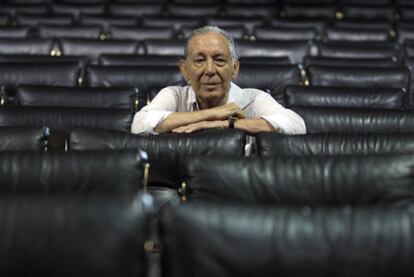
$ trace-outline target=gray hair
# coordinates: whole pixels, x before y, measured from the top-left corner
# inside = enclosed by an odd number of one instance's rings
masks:
[[[186,40],[186,44],[184,48],[184,56],[187,60],[188,56],[189,50],[189,43],[192,38],[197,35],[209,33],[214,33],[219,34],[223,36],[227,42],[233,62],[236,62],[238,59],[238,57],[234,41],[232,37],[229,33],[222,29],[216,26],[205,26],[196,29],[192,31],[188,38]]]

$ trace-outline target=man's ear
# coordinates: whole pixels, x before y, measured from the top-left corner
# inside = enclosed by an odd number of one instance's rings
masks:
[[[181,73],[186,81],[188,82],[190,79],[189,73],[187,69],[187,65],[185,60],[184,59],[180,59],[178,63],[179,68]]]
[[[232,80],[236,80],[236,78],[237,78],[240,66],[240,63],[237,59],[236,63],[235,61],[233,65]]]

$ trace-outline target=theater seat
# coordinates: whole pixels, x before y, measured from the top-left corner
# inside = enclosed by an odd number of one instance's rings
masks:
[[[280,27],[257,27],[254,31],[254,38],[258,40],[272,39],[273,40],[285,40],[289,41],[298,40],[315,40],[317,36],[316,29],[311,27],[307,28],[303,28],[295,27],[297,28],[290,27],[292,28]]]
[[[376,88],[344,87],[340,86],[336,87],[324,86],[287,86],[285,92],[285,102],[287,107],[295,106],[316,107],[346,107],[351,108],[380,109],[402,109],[404,106],[404,102],[407,92],[400,88]]]
[[[209,3],[208,5],[204,4],[197,4],[195,3],[187,4],[167,3],[166,8],[166,14],[173,16],[195,17],[199,17],[214,16],[219,14],[220,10],[220,5],[216,5],[213,3]]]
[[[44,38],[80,38],[99,39],[101,34],[103,31],[100,26],[65,26],[45,25],[37,26],[37,32],[39,37]]]
[[[136,40],[159,39],[173,39],[176,32],[170,27],[142,27],[132,26],[134,27],[126,26],[110,26],[108,30],[109,34],[112,39],[129,39]]]
[[[81,14],[99,15],[104,13],[105,11],[105,6],[101,4],[92,4],[62,3],[53,3],[55,4],[51,5],[51,9],[54,14],[61,15],[69,15],[73,17],[77,20],[79,19]]]
[[[49,135],[49,129],[44,126],[18,127],[12,126],[10,127],[0,127],[0,152],[5,151],[45,151],[47,146],[47,142]]]
[[[305,157],[303,156],[353,154],[405,154],[414,152],[414,137],[411,133],[401,134],[380,134],[376,133],[368,134],[341,134],[331,133],[309,134],[293,136],[282,135],[280,134],[263,132],[256,135],[257,150],[257,154],[262,157],[273,157],[294,156]]]
[[[318,43],[318,55],[324,57],[351,58],[393,58],[398,59],[400,58],[400,54],[398,46],[392,42],[328,42],[322,43]]]
[[[414,113],[410,110],[401,111],[401,110],[367,109],[345,108],[333,108],[311,107],[290,107],[304,119],[307,129],[307,133],[384,133],[409,133],[414,132]]]
[[[308,4],[303,3],[299,4],[285,4],[283,10],[281,14],[283,17],[290,18],[309,18],[324,19],[326,20],[334,18],[336,9],[335,5],[327,4]]]
[[[203,19],[200,17],[173,16],[163,16],[158,15],[154,16],[144,16],[141,20],[142,26],[166,27],[172,27],[175,31],[179,31],[182,27],[189,27],[194,28],[202,26]]]
[[[7,24],[1,24],[1,19],[0,20],[0,38],[26,38],[29,36],[30,32],[30,28],[28,27],[19,27],[5,26],[1,26]]]
[[[326,41],[344,41],[367,42],[371,41],[378,42],[385,42],[391,40],[390,34],[388,29],[370,29],[372,30],[364,29],[359,29],[332,27],[328,27],[326,31],[325,37]]]
[[[188,276],[206,277],[211,276],[247,276],[254,277],[265,276],[294,277],[305,276],[372,276],[383,277],[396,276],[400,277],[413,275],[411,233],[413,221],[412,212],[407,209],[375,209],[371,208],[351,209],[350,207],[330,209],[247,207],[243,205],[224,205],[200,204],[164,208],[161,217],[161,239],[163,247],[162,266],[163,276],[175,277]]]
[[[144,41],[145,54],[150,55],[167,55],[184,56],[184,49],[185,43],[183,40],[175,39],[148,39]]]
[[[136,197],[70,196],[66,195],[52,196],[31,196],[27,195],[11,196],[0,196],[0,221],[2,222],[0,230],[0,251],[2,255],[0,262],[0,270],[4,276],[48,276],[53,277],[69,275],[82,277],[101,276],[116,277],[114,276],[137,277],[146,276],[145,252],[143,246],[145,242],[149,219],[144,201]]]
[[[161,15],[163,7],[163,5],[153,1],[150,3],[146,2],[146,3],[133,2],[127,3],[121,3],[119,2],[115,3],[111,2],[107,4],[108,9],[108,13],[115,16],[136,16],[140,18],[146,15]]]
[[[373,20],[380,21],[387,21],[392,22],[395,18],[395,9],[391,6],[373,6],[365,5],[367,6],[361,5],[344,5],[341,9],[344,15],[344,18],[348,20],[358,20],[375,21]]]
[[[385,67],[392,66],[396,66],[400,65],[398,61],[394,58],[341,58],[333,57],[309,56],[304,57],[303,66],[307,67],[311,65],[332,66],[341,66],[370,67],[387,66]]]
[[[36,27],[42,24],[48,25],[69,26],[73,24],[74,23],[74,19],[71,15],[67,15],[45,14],[33,14],[31,11],[27,14],[20,14],[16,15],[16,19],[15,19],[18,25],[21,26]]]
[[[104,66],[113,65],[134,66],[132,65],[141,66],[150,66],[155,65],[160,66],[158,65],[169,66],[177,66],[180,56],[172,55],[148,55],[130,54],[132,55],[124,54],[101,54],[98,60],[100,65],[106,65]]]
[[[56,48],[52,39],[32,38],[0,38],[0,54],[15,54],[46,55],[50,55],[53,49]]]

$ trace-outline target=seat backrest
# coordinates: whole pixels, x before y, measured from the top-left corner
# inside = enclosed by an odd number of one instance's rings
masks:
[[[294,136],[289,136],[272,133],[261,133],[256,135],[257,150],[258,156],[264,157],[300,156],[299,157],[320,155],[359,154],[396,154],[398,153],[405,154],[414,152],[414,135],[410,133],[400,134],[392,134],[394,133],[384,134],[375,133],[367,134],[343,134],[331,133],[309,134]]]
[[[43,15],[47,13],[48,11],[48,7],[47,5],[39,4],[22,4],[14,3],[16,4],[8,3],[4,3],[1,7],[2,12],[11,16],[14,17],[19,14],[19,15],[24,14],[39,15]]]
[[[305,28],[301,28],[297,27],[295,28],[273,27],[256,27],[254,33],[254,37],[258,40],[268,39],[275,40],[285,40],[289,41],[298,40],[302,41],[305,40],[315,40],[317,35],[316,29],[311,27]]]
[[[164,208],[161,217],[161,240],[163,245],[162,268],[163,276],[177,277],[182,276],[248,276],[252,277],[267,276],[375,276],[379,277],[396,276],[412,276],[414,269],[411,262],[413,247],[411,243],[411,226],[414,224],[412,214],[408,209],[374,209],[370,208],[352,209],[348,208],[328,209],[248,207],[229,205],[198,204]]]
[[[131,110],[125,109],[95,108],[53,107],[3,107],[0,111],[0,126],[41,126],[45,125],[53,129],[68,131],[72,128],[77,126],[86,127],[103,128],[122,131],[129,131],[132,121],[133,114]]]
[[[115,16],[136,16],[141,17],[147,15],[161,15],[163,9],[163,5],[158,3],[153,3],[154,1],[151,3],[147,3],[149,2],[143,3],[134,2],[126,3],[118,3],[120,2],[114,3],[112,2],[108,3],[108,13]]]
[[[69,26],[73,24],[74,22],[74,18],[70,15],[61,15],[49,14],[45,15],[43,14],[39,15],[35,14],[18,14],[16,17],[16,21],[19,26],[23,26],[36,27],[42,24],[50,25]]]
[[[390,66],[398,66],[399,62],[394,58],[341,58],[333,57],[309,56],[304,57],[303,66],[307,67],[311,65],[332,66],[354,66],[359,67],[363,66],[364,67],[369,66],[367,67]]]
[[[243,132],[234,130],[217,130],[207,131],[191,134],[165,134],[157,136],[142,136],[125,133],[106,130],[99,130],[80,128],[73,129],[69,137],[69,150],[86,150],[109,149],[134,149],[138,148],[147,152],[151,166],[149,180],[151,186],[161,185],[176,188],[180,185],[182,178],[180,174],[181,168],[186,160],[190,157],[196,155],[240,158],[244,156],[245,135]]]
[[[83,277],[92,276],[107,276],[144,277],[146,271],[144,245],[149,219],[141,200],[137,198],[88,196],[49,195],[39,196],[8,196],[0,196],[0,219],[2,226],[0,230],[2,258],[0,262],[0,271],[7,276],[62,276],[67,275]]]
[[[341,9],[344,14],[344,18],[348,20],[375,20],[380,21],[380,20],[392,22],[395,18],[395,9],[391,6],[372,6],[350,5],[344,5]]]
[[[199,17],[194,17],[172,16],[161,16],[157,15],[159,16],[144,16],[141,21],[143,26],[167,27],[171,27],[175,30],[177,31],[181,29],[183,27],[190,27],[195,28],[201,26],[203,21],[203,18]]]
[[[284,105],[284,92],[287,85],[299,85],[301,80],[300,69],[295,65],[262,65],[258,66],[254,64],[248,64],[246,65],[242,65],[235,83],[242,88],[255,88],[260,89],[269,93],[281,104]]]
[[[0,152],[5,151],[44,151],[47,143],[49,128],[40,126],[38,127],[35,126],[31,127],[17,127],[14,126],[10,127],[0,127]]]
[[[0,21],[0,38],[26,38],[29,36],[30,32],[30,28],[28,27],[23,27],[5,26],[1,26],[6,24],[1,24],[1,19]]]
[[[333,108],[311,107],[290,107],[304,119],[308,133],[410,133],[414,132],[414,112],[411,110],[407,110],[403,111],[399,110],[367,109],[345,108]]]
[[[121,26],[109,26],[109,32],[111,39],[129,39],[136,40],[159,39],[173,39],[176,33],[174,29],[170,27],[139,27],[133,26],[135,27]]]
[[[272,65],[283,65],[283,64],[287,65],[291,64],[291,62],[288,56],[282,56],[280,57],[240,57],[239,59],[241,66],[252,64],[253,65],[267,65],[265,64]]]
[[[148,39],[143,42],[145,50],[145,54],[150,55],[167,55],[184,56],[184,50],[185,42],[184,40],[174,39]]]
[[[370,29],[372,30],[364,29],[359,29],[332,27],[328,27],[326,31],[325,37],[326,41],[346,41],[365,42],[367,41],[382,42],[391,41],[390,33],[388,29]]]
[[[81,15],[79,19],[79,24],[83,26],[95,26],[97,25],[102,27],[107,33],[110,26],[128,26],[133,27],[138,25],[138,19],[137,17],[129,16],[117,16],[97,15]]]
[[[147,161],[141,156],[137,150],[125,150],[123,151],[82,151],[60,152],[37,152],[33,151],[5,152],[0,152],[0,169],[1,173],[0,179],[1,183],[0,190],[2,195],[9,194],[62,194],[66,193],[115,194],[125,194],[129,195],[136,193],[144,187],[144,165]]]
[[[79,19],[80,15],[83,14],[88,14],[95,15],[104,14],[105,10],[105,5],[99,4],[87,4],[65,3],[53,3],[55,4],[51,5],[51,9],[54,14],[66,15],[70,15],[74,17],[75,19]]]
[[[25,106],[37,106],[60,107],[111,108],[128,109],[132,110],[134,107],[134,100],[137,96],[134,88],[130,87],[75,87],[53,86],[30,86],[25,85],[17,87],[16,98],[18,105]]]
[[[209,3],[208,5],[204,4],[185,4],[167,3],[166,8],[166,13],[171,16],[178,16],[199,17],[214,16],[219,14],[221,6]]]
[[[99,26],[65,26],[45,25],[41,25],[37,27],[38,36],[42,38],[80,38],[99,39],[103,29]]]
[[[0,38],[0,54],[19,54],[42,55],[49,55],[55,47],[54,43],[52,39],[32,38]]]
[[[258,3],[250,4],[231,4],[227,3],[229,4],[224,5],[223,10],[224,16],[235,17],[249,17],[264,18],[268,19],[276,17],[278,13],[278,6],[274,4],[262,4]]]
[[[224,29],[228,27],[233,27],[242,26],[245,28],[246,32],[249,36],[254,34],[254,30],[256,27],[265,25],[265,23],[266,19],[264,18],[257,17],[235,16],[224,16],[222,17],[210,17],[206,18],[206,24],[220,27]]]
[[[326,57],[349,58],[393,58],[400,59],[400,54],[397,45],[391,42],[327,42],[323,43],[318,43],[318,50],[319,56]]]
[[[296,106],[302,106],[309,107],[313,106],[318,107],[347,107],[351,108],[380,109],[402,109],[404,106],[406,91],[400,88],[365,88],[355,87],[357,88],[347,87],[297,86],[287,86],[285,93],[285,103],[287,107]]]
[[[129,55],[125,54],[103,54],[99,56],[99,64],[107,66],[109,65],[136,66],[150,66],[154,65],[173,66],[177,66],[180,56],[172,55],[145,55],[133,54]]]
[[[244,39],[246,36],[246,30],[244,26],[242,25],[238,26],[228,26],[224,28],[227,33],[230,34],[233,39]],[[181,39],[188,38],[193,30],[195,29],[193,28],[182,27],[177,35],[177,37]]]
[[[317,32],[318,36],[320,36],[323,34],[326,27],[327,22],[323,19],[301,18],[296,19],[292,18],[279,18],[277,19],[273,19],[269,20],[268,25],[272,27],[283,28],[315,28]]]
[[[294,63],[298,64],[302,63],[303,58],[311,53],[311,48],[312,44],[306,40],[299,41],[293,40],[288,41],[278,40],[263,40],[251,42],[241,40],[243,41],[237,41],[236,44],[237,51],[240,57],[246,57],[259,56],[272,57],[289,56],[290,60]]]
[[[186,185],[182,194],[190,202],[202,201],[233,202],[250,204],[275,206],[284,205],[317,207],[315,206],[338,206],[387,205],[394,206],[407,205],[414,200],[410,187],[413,181],[413,171],[414,159],[412,154],[376,155],[309,156],[288,156],[268,158],[252,158],[238,159],[207,157],[191,157],[187,159],[183,169],[183,178]]]
[[[284,4],[283,15],[288,18],[304,18],[333,19],[335,16],[336,6],[329,4],[325,5],[305,4]]]
[[[307,70],[310,85],[323,86],[363,87],[370,88],[401,88],[409,92],[410,73],[408,68],[402,66],[386,67],[352,67],[330,66],[309,66]]]

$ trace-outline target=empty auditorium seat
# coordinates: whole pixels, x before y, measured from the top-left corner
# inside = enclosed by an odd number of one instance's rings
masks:
[[[161,4],[155,3],[155,1],[143,3],[135,2],[131,1],[130,3],[119,3],[121,2],[113,3],[109,3],[108,8],[108,13],[115,16],[134,16],[141,17],[147,15],[162,15],[163,6]]]
[[[381,42],[390,41],[389,29],[356,29],[340,27],[328,27],[326,31],[325,37],[326,41],[350,41],[361,42],[370,41]]]
[[[303,28],[295,27],[297,28],[289,27],[291,28],[281,27],[257,27],[254,31],[254,35],[255,39],[260,40],[264,39],[281,40],[290,40],[288,41],[297,40],[315,40],[317,36],[316,29],[314,28]]]
[[[139,150],[125,150],[123,151],[88,151],[52,152],[21,151],[15,152],[0,152],[0,157],[1,185],[0,189],[1,195],[14,194],[67,194],[71,193],[94,194],[124,194],[128,195],[135,194],[144,188],[144,164],[149,162],[140,154]],[[10,170],[13,166],[14,170]]]
[[[198,17],[194,17],[172,16],[144,16],[141,20],[143,26],[167,27],[171,27],[175,30],[178,31],[183,27],[190,27],[192,28],[201,27],[202,23],[202,18]]]
[[[408,69],[402,66],[386,67],[354,67],[346,66],[348,67],[334,66],[314,66],[312,65],[308,67],[308,76],[311,86],[334,86],[355,87],[378,88],[401,88],[408,92],[409,90],[410,74]]]
[[[296,106],[304,106],[309,107],[313,106],[328,107],[341,107],[358,108],[373,109],[377,108],[382,109],[403,109],[405,100],[406,92],[401,88],[374,88],[346,87],[340,86],[336,87],[322,86],[287,86],[285,92],[285,103],[287,107]]]
[[[166,13],[171,16],[182,16],[197,17],[214,16],[219,14],[220,10],[220,5],[217,5],[210,3],[208,5],[204,4],[184,4],[168,3],[166,6]]]
[[[343,13],[346,20],[378,20],[393,21],[395,16],[395,9],[391,6],[373,6],[351,5],[344,5],[341,9]]]
[[[98,39],[103,31],[100,26],[66,26],[44,25],[39,25],[37,29],[38,36],[42,38],[81,38]]]
[[[223,12],[225,16],[234,17],[249,17],[264,18],[268,19],[276,17],[278,13],[278,9],[277,5],[273,4],[266,4],[252,3],[250,4],[228,4],[224,5]]]
[[[47,195],[34,197],[26,195],[0,197],[0,220],[2,224],[0,231],[2,258],[0,262],[0,271],[7,276],[22,276],[26,275],[45,276],[52,276],[75,275],[80,277],[93,276],[107,276],[144,277],[146,271],[144,246],[149,219],[147,213],[148,205],[143,204],[148,201],[133,197],[75,196],[64,195],[54,196]]]
[[[74,127],[85,127],[104,128],[123,131],[129,131],[132,121],[132,112],[127,109],[93,108],[56,107],[3,107],[0,111],[0,126],[39,126],[46,125],[52,130],[57,130],[67,132]]]
[[[141,66],[90,66],[86,68],[86,74],[85,81],[87,85],[95,87],[114,87],[118,86],[131,87],[138,89],[140,95],[140,99],[138,109],[142,108],[149,101],[163,88],[167,86],[178,85],[183,85],[184,80],[177,66],[150,65],[152,66],[143,65]]]
[[[304,58],[303,65],[306,67],[313,65],[328,66],[343,66],[366,67],[373,67],[382,66],[386,67],[391,66],[398,66],[399,62],[394,58],[341,58],[331,57],[311,56],[307,56]]]
[[[237,27],[244,26],[245,29],[248,36],[250,36],[254,34],[254,30],[256,27],[265,25],[265,20],[264,18],[252,17],[236,17],[224,16],[222,17],[210,17],[206,18],[206,24],[209,25],[213,25],[225,29],[229,27]]]
[[[47,146],[47,142],[49,134],[49,130],[46,126],[16,127],[0,127],[0,152],[7,151],[44,151]],[[2,190],[0,187],[0,191]]]
[[[46,14],[48,11],[48,7],[47,5],[39,4],[19,4],[15,3],[17,4],[2,4],[1,7],[1,12],[9,15],[13,17],[14,17],[18,14],[42,15]]]
[[[182,56],[184,55],[184,51],[185,43],[183,40],[175,39],[170,40],[162,39],[148,39],[144,41],[145,54],[150,55],[171,55]]]
[[[70,26],[74,21],[73,17],[69,15],[53,15],[55,14],[40,15],[34,14],[36,15],[28,14],[20,14],[16,17],[16,21],[18,25],[23,26],[27,26],[34,27],[38,26],[42,24],[47,25],[51,25]]]
[[[331,133],[309,134],[294,136],[289,136],[273,133],[266,133],[264,132],[256,135],[257,150],[257,154],[262,157],[273,157],[294,156],[303,157],[307,156],[324,155],[373,154],[406,154],[414,152],[414,135],[410,133],[401,134],[397,133],[381,134],[376,133],[368,134],[341,134]]]
[[[138,96],[133,87],[75,87],[53,86],[32,86],[24,85],[22,86],[18,86],[16,92],[16,100],[18,105],[23,106],[37,106],[60,107],[78,107],[105,108],[134,109],[134,103]]]
[[[110,54],[104,54],[99,56],[99,64],[104,65],[123,65],[127,66],[128,65],[147,66],[156,65],[173,66],[177,66],[180,56],[168,55],[142,55]],[[1,55],[0,58],[1,61]]]
[[[180,186],[182,179],[180,173],[181,168],[188,158],[195,155],[234,158],[240,158],[244,156],[245,135],[242,131],[236,130],[211,130],[199,132],[191,134],[164,134],[156,136],[141,136],[128,133],[80,128],[72,130],[70,135],[69,144],[69,150],[87,150],[110,149],[134,149],[138,148],[147,152],[149,161],[151,165],[149,179],[149,185],[176,188]]]
[[[265,64],[258,66],[254,64],[248,64],[246,65],[241,65],[241,69],[235,82],[239,86],[243,88],[253,88],[260,89],[269,93],[282,105],[284,105],[284,92],[287,85],[299,85],[301,81],[300,69],[295,65],[269,65]]]
[[[63,56],[64,55],[76,55],[87,56],[93,60],[97,60],[100,54],[116,54],[120,53],[127,54],[135,54],[139,52],[139,46],[138,42],[131,40],[110,40],[88,39],[69,39],[63,38],[59,40]]]
[[[108,30],[109,34],[112,39],[126,39],[137,40],[158,39],[171,39],[175,38],[176,31],[169,27],[142,27],[114,26],[110,26]]]
[[[87,4],[65,3],[54,3],[51,7],[52,12],[55,14],[65,15],[69,15],[77,19],[79,18],[81,14],[99,15],[104,14],[105,10],[105,6],[101,4]]]
[[[375,209],[371,208],[351,209],[350,207],[330,209],[247,207],[243,205],[206,205],[186,205],[164,208],[161,217],[161,240],[163,244],[162,269],[163,276],[175,277],[182,276],[248,276],[252,277],[267,276],[375,276],[379,277],[396,276],[410,276],[414,274],[414,269],[411,262],[412,258],[411,229],[413,222],[412,212],[408,209]]]
[[[322,42],[318,44],[318,48],[319,56],[327,57],[350,58],[394,58],[398,59],[400,56],[399,50],[397,45],[391,42],[326,42],[324,43]]]
[[[294,28],[292,29],[301,28],[313,28],[317,30],[317,33],[319,37],[324,31],[326,27],[327,22],[326,21],[322,19],[302,18],[297,19],[291,18],[278,18],[276,19],[272,19],[268,22],[269,26],[273,27],[282,28]]]
[[[100,26],[106,31],[108,31],[109,27],[112,26],[136,26],[138,23],[138,19],[137,17],[127,16],[117,16],[95,15],[81,15],[79,19],[79,24],[83,26]]]
[[[414,132],[414,113],[410,110],[401,111],[401,110],[367,109],[345,108],[300,107],[291,107],[294,111],[301,115],[305,122],[307,130],[307,133],[410,133]]]
[[[19,54],[42,55],[47,55],[51,54],[52,50],[56,47],[52,39],[32,38],[0,38],[0,54]]]
[[[238,203],[273,206],[306,206],[311,207],[348,205],[352,206],[383,205],[396,206],[409,205],[414,199],[410,189],[413,178],[414,157],[410,154],[378,155],[306,156],[287,156],[268,158],[251,158],[239,159],[207,157],[189,157],[182,171],[183,176],[186,186],[182,188],[181,194],[189,202],[203,201],[229,203]]]
[[[242,67],[243,68],[245,64],[253,64],[257,65],[268,64],[270,65],[275,64],[291,64],[291,62],[288,56],[282,56],[280,57],[241,57],[240,56],[239,61]]]
[[[311,50],[312,44],[306,40],[298,41],[268,40],[264,40],[251,42],[241,40],[243,41],[236,41],[236,48],[238,53],[240,57],[275,57],[288,56],[292,62],[297,64],[302,63],[303,58],[307,55],[311,55]]]
[[[25,38],[29,37],[30,33],[30,28],[26,27],[0,27],[0,38]],[[2,25],[0,22],[0,26]]]
[[[338,20],[333,22],[332,21],[332,26],[339,28],[363,30],[367,30],[386,29],[390,31],[390,33],[393,29],[392,22],[382,21],[368,21],[348,20]]]
[[[326,5],[320,4],[322,5],[302,4],[285,4],[282,13],[282,17],[293,18],[310,18],[325,19],[325,20],[334,18],[336,9],[335,5],[326,4]]]

